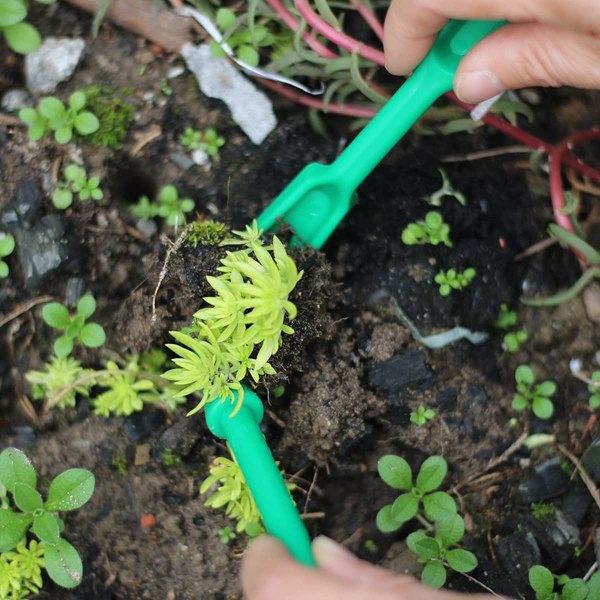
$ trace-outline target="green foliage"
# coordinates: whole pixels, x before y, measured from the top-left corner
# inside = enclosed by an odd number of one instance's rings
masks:
[[[541,521],[551,520],[555,518],[556,512],[555,506],[549,503],[539,502],[541,503],[532,503],[531,507],[533,516],[537,519]]]
[[[61,144],[67,144],[73,137],[74,133],[84,136],[90,135],[99,129],[100,124],[98,118],[91,112],[83,110],[86,104],[86,97],[83,91],[76,91],[69,97],[68,108],[64,105],[62,101],[55,97],[49,96],[40,100],[37,109],[31,108],[22,108],[19,112],[20,119],[28,124],[28,134],[31,141],[36,141],[54,131],[54,139]]]
[[[72,203],[74,194],[78,195],[80,201],[85,201],[91,199],[100,200],[105,196],[100,188],[100,179],[94,175],[88,179],[84,168],[72,163],[67,166],[64,170],[64,181],[59,184],[59,186],[52,196],[52,201],[55,207],[59,209],[67,209]]]
[[[212,246],[217,246],[226,238],[229,233],[229,228],[224,224],[218,221],[208,219],[201,221],[197,221],[191,224],[189,231],[186,238],[186,244],[195,248],[200,244]]]
[[[41,44],[41,38],[36,28],[25,21],[27,15],[28,5],[27,0],[3,0],[0,3],[0,31],[4,37],[5,41],[11,50],[20,54],[26,54],[35,51]],[[55,0],[36,0],[40,3],[45,4],[52,4]]]
[[[236,523],[236,533],[244,532],[252,538],[265,531],[259,511],[241,470],[230,448],[229,450],[232,458],[220,457],[215,458],[209,469],[209,475],[202,483],[200,487],[200,494],[206,494],[213,486],[217,485],[216,491],[210,495],[204,504],[215,509],[223,508],[226,515]],[[285,483],[290,492],[296,488],[295,484]],[[281,475],[285,478],[285,474],[282,470]]]
[[[410,417],[410,421],[415,424],[420,426],[424,426],[428,421],[433,419],[436,415],[436,411],[430,408],[420,405],[416,411],[411,412]]]
[[[228,8],[220,7],[217,12],[216,17],[217,25],[224,35],[224,40],[231,48],[240,60],[255,68],[259,62],[259,56],[257,48],[273,46],[275,42],[275,38],[264,25],[255,24],[253,31],[242,26],[240,21],[232,10]],[[210,45],[214,56],[225,56],[225,53],[217,43],[213,41]]]
[[[512,409],[520,412],[530,408],[536,416],[541,419],[549,419],[552,415],[554,411],[554,406],[550,398],[556,391],[556,384],[551,381],[545,381],[539,384],[535,384],[535,376],[531,368],[527,365],[520,365],[515,372],[515,378],[517,385],[517,393],[513,396]]]
[[[37,475],[31,462],[23,452],[14,448],[9,448],[0,453],[0,490],[4,490],[2,507],[0,513],[0,565],[21,562],[20,570],[29,573],[35,587],[41,581],[38,569],[44,566],[51,579],[62,587],[71,588],[79,584],[82,577],[82,564],[77,550],[61,536],[64,526],[63,520],[58,517],[57,512],[76,510],[85,504],[93,494],[95,483],[93,473],[84,469],[69,469],[56,476],[50,484],[46,501],[36,489]],[[19,545],[24,543],[28,531],[43,543],[38,546],[29,546],[29,553],[19,550]],[[0,586],[12,586],[11,578],[6,579],[0,569]],[[5,556],[16,547],[18,552]],[[21,553],[21,559],[12,555]],[[23,597],[15,595],[2,597]]]
[[[540,565],[535,565],[529,571],[529,583],[535,594],[536,600],[597,600],[600,596],[600,572],[595,573],[593,577],[587,582],[580,578],[576,578],[572,579],[565,575],[556,576],[548,569]]]
[[[216,159],[219,157],[219,148],[225,144],[225,138],[221,136],[212,128],[208,128],[203,131],[196,130],[190,127],[186,127],[183,134],[180,139],[181,144],[190,151],[201,150],[205,152],[210,156]]]
[[[418,245],[429,244],[436,245],[443,243],[448,247],[452,247],[452,243],[449,237],[450,231],[450,227],[444,222],[441,214],[436,211],[431,211],[426,214],[425,219],[411,223],[403,230],[401,238],[403,243],[407,245]]]
[[[44,554],[44,543],[31,539],[28,544],[24,538],[13,550],[0,553],[0,597],[4,600],[22,600],[39,593],[43,585],[41,571],[45,567]]]
[[[435,276],[434,280],[439,286],[439,294],[444,297],[449,295],[454,289],[459,291],[467,287],[476,275],[477,273],[475,268],[470,267],[461,272],[459,272],[454,269],[450,269],[445,272],[441,271]]]
[[[89,294],[80,298],[77,303],[75,316],[71,317],[67,307],[57,302],[53,302],[45,305],[42,310],[42,317],[49,326],[55,329],[64,330],[64,334],[59,337],[54,343],[54,351],[57,357],[64,357],[69,355],[73,349],[74,343],[79,342],[90,348],[96,348],[103,345],[106,338],[104,330],[98,323],[86,323],[86,320],[96,311],[96,300]]]
[[[7,263],[2,259],[10,255],[14,251],[15,245],[15,238],[11,235],[0,232],[0,278],[4,278],[8,277],[9,272],[9,268]]]
[[[591,394],[589,398],[589,406],[594,410],[600,407],[600,369],[592,373],[591,379],[593,383],[588,386],[588,390]]]
[[[127,90],[117,90],[109,86],[92,85],[83,89],[86,96],[88,109],[98,117],[100,127],[87,138],[88,142],[95,146],[101,146],[116,150],[121,149],[125,140],[130,126],[133,121],[135,110],[132,105],[123,100],[122,96],[126,95]]]
[[[221,541],[226,546],[229,542],[234,540],[238,535],[228,526],[227,526],[219,529],[218,534]]]
[[[499,314],[495,323],[495,327],[502,329],[507,329],[514,326],[518,323],[518,317],[516,312],[509,309],[508,305],[503,303],[501,305]]]
[[[520,331],[510,332],[504,335],[503,340],[502,347],[506,352],[514,353],[518,351],[522,343],[526,342],[528,339],[528,333],[524,330],[518,330]]]
[[[164,218],[169,226],[176,227],[183,225],[186,221],[185,214],[190,212],[194,209],[195,205],[194,201],[189,198],[179,198],[177,189],[172,185],[166,185],[161,188],[158,197],[158,202],[150,202],[147,196],[142,196],[136,205],[130,206],[130,211],[134,216],[143,220],[149,220],[157,216]]]
[[[256,383],[261,375],[276,373],[268,361],[278,351],[283,333],[292,335],[293,329],[285,323],[286,318],[293,321],[298,311],[288,297],[302,276],[277,237],[273,237],[272,245],[264,246],[255,224],[244,232],[233,232],[237,237],[222,243],[246,246],[233,252],[227,252],[218,269],[221,274],[217,277],[207,277],[207,281],[218,295],[203,298],[209,306],[194,313],[194,325],[190,333],[170,332],[179,344],[166,345],[178,356],[173,361],[177,367],[166,372],[163,376],[181,388],[179,395],[183,396],[196,392],[202,392],[202,400],[190,414],[199,411],[206,403],[218,400],[236,402],[238,410],[243,400],[242,381],[248,374]]]
[[[454,197],[462,206],[466,206],[467,201],[465,196],[459,191],[455,189],[444,169],[438,168],[438,171],[442,178],[442,186],[436,191],[430,195],[423,198],[432,206],[440,207],[442,203],[442,199],[445,197]]]

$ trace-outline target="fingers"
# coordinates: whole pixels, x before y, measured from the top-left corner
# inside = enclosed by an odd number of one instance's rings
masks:
[[[553,86],[570,85],[585,88],[600,89],[600,39],[592,35],[540,24],[518,24],[503,27],[480,42],[461,62],[455,78],[454,87],[458,97],[467,102],[475,103],[491,97],[507,89],[516,89],[532,86]]]

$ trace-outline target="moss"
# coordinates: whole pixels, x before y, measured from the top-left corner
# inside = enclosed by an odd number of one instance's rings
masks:
[[[100,126],[98,130],[86,138],[92,145],[103,146],[116,150],[122,148],[129,128],[133,120],[135,110],[133,106],[124,101],[121,96],[128,96],[126,89],[117,90],[107,86],[92,85],[83,90],[86,96],[86,108],[94,113],[100,121]]]
[[[533,516],[540,521],[548,521],[554,519],[555,515],[555,509],[554,505],[547,503],[539,502],[541,503],[532,503],[531,507]]]
[[[212,246],[217,246],[222,242],[229,233],[229,228],[221,222],[210,220],[205,220],[193,223],[187,237],[186,243],[190,246],[196,247],[200,244]]]

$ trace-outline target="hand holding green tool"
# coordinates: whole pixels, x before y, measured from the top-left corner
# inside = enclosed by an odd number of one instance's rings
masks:
[[[440,32],[432,49],[410,77],[354,140],[331,165],[314,163],[307,166],[259,216],[258,227],[267,231],[276,230],[280,221],[289,224],[302,242],[319,250],[351,207],[354,191],[431,104],[452,87],[454,75],[461,59],[482,38],[502,25],[502,21],[450,21]],[[269,533],[281,540],[296,559],[305,564],[314,566],[309,537],[259,427],[264,410],[259,398],[250,390],[246,388],[243,406],[235,416],[231,416],[233,404],[215,401],[206,406],[206,419],[210,430],[216,435],[229,441]]]

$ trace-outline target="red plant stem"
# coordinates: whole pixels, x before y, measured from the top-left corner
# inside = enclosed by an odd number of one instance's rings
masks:
[[[268,3],[281,19],[292,31],[296,32],[299,26],[295,18],[283,5],[279,0],[267,0]],[[322,57],[327,58],[337,58],[338,55],[323,44],[312,34],[308,32],[304,32],[302,37],[309,47]]]
[[[361,0],[351,0],[351,3],[367,24],[382,43],[383,43],[383,27],[376,15],[372,13],[370,9],[366,5],[362,4]]]
[[[299,12],[309,25],[333,43],[353,53],[357,53],[361,56],[377,64],[384,65],[384,56],[383,52],[360,42],[342,32],[338,31],[323,20],[314,12],[309,4],[308,0],[295,0],[295,5]]]

